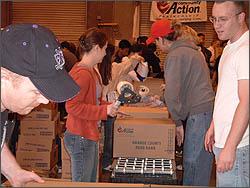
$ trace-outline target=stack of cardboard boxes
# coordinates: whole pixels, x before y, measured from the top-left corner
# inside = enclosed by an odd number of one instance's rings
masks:
[[[21,167],[30,171],[32,170],[37,173],[41,176],[45,177],[49,177],[49,176],[56,166],[58,162],[58,145],[56,145],[56,138],[60,124],[60,115],[58,111],[58,103],[50,103],[45,105],[43,104],[35,108],[32,112],[25,116],[20,116],[20,134],[18,138],[16,157],[17,161]]]

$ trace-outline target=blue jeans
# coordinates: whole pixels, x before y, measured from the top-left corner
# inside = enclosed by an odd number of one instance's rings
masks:
[[[210,125],[212,118],[212,111],[208,112],[193,115],[188,117],[186,124],[183,151],[183,166],[184,170],[183,181],[183,185],[188,186],[209,186],[213,159],[213,153],[207,152],[205,151],[204,144],[205,135]]]
[[[65,148],[66,148],[70,156],[71,160],[72,182],[96,182],[97,171],[98,163],[98,142],[90,140],[78,135],[73,134],[66,130],[64,137]]]
[[[105,168],[112,164],[113,152],[113,130],[114,122],[116,118],[108,116],[108,119],[103,121],[104,123],[104,151],[102,157],[102,167]]]
[[[220,173],[216,172],[216,186],[219,187],[249,187],[249,145],[237,149],[236,152],[236,156],[234,164],[233,169],[224,173]],[[216,159],[217,162],[218,158],[218,157],[222,149],[214,146],[213,149]]]

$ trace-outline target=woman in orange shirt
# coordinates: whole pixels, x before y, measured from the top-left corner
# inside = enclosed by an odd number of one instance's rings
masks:
[[[77,96],[66,102],[66,108],[68,115],[66,124],[67,130],[65,133],[64,140],[65,146],[71,158],[72,182],[95,182],[96,180],[98,161],[98,146],[99,136],[98,125],[102,122],[99,120],[107,120],[108,115],[113,117],[117,115],[118,107],[115,105],[102,100],[102,88],[101,79],[94,66],[102,62],[103,57],[106,55],[107,41],[106,35],[97,28],[90,28],[79,38],[78,55],[80,61],[74,65],[72,69],[69,73],[77,84],[81,87],[81,91]]]

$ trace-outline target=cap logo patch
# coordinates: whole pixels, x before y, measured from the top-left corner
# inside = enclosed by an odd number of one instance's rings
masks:
[[[64,66],[65,62],[62,50],[61,51],[59,46],[56,50],[55,48],[55,55],[54,56],[56,61],[56,65],[55,66],[56,70],[62,69],[61,70],[63,69],[63,64]]]

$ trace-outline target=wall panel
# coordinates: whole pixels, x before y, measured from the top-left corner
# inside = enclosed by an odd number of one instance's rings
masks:
[[[13,1],[11,8],[11,22],[14,23],[29,22],[38,24],[46,27],[50,29],[55,33],[59,40],[61,42],[65,40],[73,42],[76,44],[79,37],[86,29],[87,23],[86,15],[87,15],[87,1],[71,1],[73,2],[67,1],[62,2],[60,1],[45,1],[31,2],[27,1],[25,2],[21,2]]]

